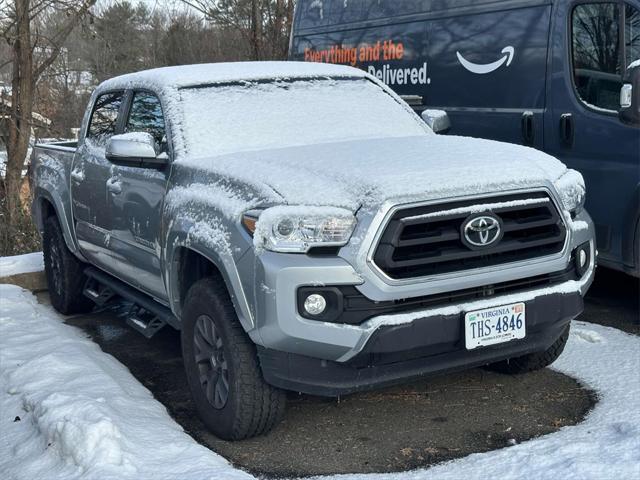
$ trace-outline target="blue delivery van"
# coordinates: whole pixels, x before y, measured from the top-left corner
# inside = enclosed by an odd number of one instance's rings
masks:
[[[486,138],[527,145],[548,152],[582,173],[587,185],[587,207],[596,224],[600,264],[640,277],[640,61],[640,1],[535,0],[298,0],[290,48],[290,59],[351,65],[366,70],[390,86],[418,111],[435,109],[446,111],[450,121],[448,133]]]

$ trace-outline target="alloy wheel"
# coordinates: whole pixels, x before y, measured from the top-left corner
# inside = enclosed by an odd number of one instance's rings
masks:
[[[222,337],[213,320],[207,315],[202,315],[197,318],[194,333],[194,353],[199,375],[200,384],[207,399],[212,406],[217,409],[222,409],[227,404],[229,393],[229,376],[228,365],[224,353]]]

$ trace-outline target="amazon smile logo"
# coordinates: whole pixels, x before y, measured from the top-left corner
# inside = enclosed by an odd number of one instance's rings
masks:
[[[479,64],[471,62],[464,58],[462,54],[458,51],[456,53],[458,59],[464,68],[473,73],[478,74],[487,74],[492,72],[505,65],[508,67],[512,62],[515,55],[515,50],[513,46],[504,47],[501,52],[503,55],[500,59],[494,62],[486,64]]]

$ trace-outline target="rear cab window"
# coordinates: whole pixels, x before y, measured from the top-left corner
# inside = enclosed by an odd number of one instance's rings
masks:
[[[579,98],[588,108],[604,113],[616,114],[619,109],[619,96],[625,71],[629,64],[640,57],[640,14],[634,6],[620,2],[597,2],[576,4],[571,12],[571,53],[574,87]]]
[[[104,146],[110,137],[116,133],[117,127],[118,117],[124,98],[124,91],[119,91],[102,94],[96,99],[90,121],[86,137],[93,143],[100,146]]]

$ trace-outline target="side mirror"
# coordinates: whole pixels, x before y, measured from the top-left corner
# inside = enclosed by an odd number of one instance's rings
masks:
[[[620,103],[619,118],[623,123],[636,126],[640,126],[640,61],[636,61],[631,64],[627,70],[620,93]]]
[[[421,117],[434,132],[438,134],[444,134],[448,132],[451,127],[451,123],[447,113],[442,110],[437,110],[427,109],[422,112]]]
[[[168,164],[168,156],[163,153],[158,155],[156,152],[156,143],[152,135],[146,132],[132,132],[113,136],[107,142],[105,154],[107,160],[117,165],[144,168],[151,168],[162,169]]]

